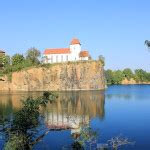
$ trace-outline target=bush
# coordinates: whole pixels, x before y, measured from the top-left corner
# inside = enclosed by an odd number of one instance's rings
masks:
[[[31,97],[28,98],[24,101],[22,101],[23,105],[22,109],[17,112],[14,116],[14,118],[10,129],[5,131],[9,131],[8,136],[8,140],[6,144],[5,145],[5,150],[20,150],[20,149],[24,150],[29,149],[32,144],[30,143],[35,143],[37,142],[33,142],[33,138],[32,138],[35,133],[35,128],[39,125],[40,121],[39,119],[40,115],[40,107],[45,106],[51,100],[58,98],[56,93],[50,92],[44,92],[43,96],[36,99],[34,99]]]
[[[74,149],[72,150],[83,150],[83,148],[82,144],[81,144],[77,141],[76,141],[70,146]]]
[[[21,134],[17,134],[19,135],[15,134],[11,136],[9,140],[5,145],[4,150],[26,150],[30,149],[29,145],[27,143],[29,142],[26,136],[27,135]]]
[[[15,54],[12,58],[12,65],[17,65],[22,64],[22,63],[24,60],[24,56],[20,54]]]
[[[2,55],[1,57],[0,55],[0,66],[3,67],[4,66],[5,68],[6,65],[10,65],[10,56],[6,55]]]

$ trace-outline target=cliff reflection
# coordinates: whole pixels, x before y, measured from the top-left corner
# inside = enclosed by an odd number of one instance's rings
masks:
[[[3,92],[1,93],[0,94],[0,123],[4,121],[5,119],[9,119],[14,115],[12,114],[17,111],[21,108],[22,102],[21,104],[21,100],[25,100],[26,98],[30,96],[37,97],[42,95],[42,93],[40,92],[11,92],[13,93],[9,92]]]
[[[105,114],[104,107],[105,100],[104,93],[103,91],[76,91],[72,92],[61,92],[60,91],[58,100],[54,103],[49,103],[47,107],[43,112],[45,116],[45,122],[50,123],[58,124],[61,122],[66,122],[71,119],[68,117],[70,117],[79,121],[77,122],[89,122],[90,119],[94,117],[98,117],[102,119],[103,119]],[[30,96],[34,97],[38,97],[42,95],[42,92],[19,92],[17,93],[0,93],[0,116],[1,120],[5,118],[9,117],[15,112],[21,108],[21,100],[23,100]]]

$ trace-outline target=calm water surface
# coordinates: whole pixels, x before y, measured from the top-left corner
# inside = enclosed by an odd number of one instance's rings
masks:
[[[45,117],[44,122],[47,127],[49,127],[53,124],[57,125],[66,124],[72,126],[79,126],[85,124],[89,124],[92,128],[98,132],[98,143],[106,143],[110,139],[115,136],[121,135],[129,138],[129,140],[137,142],[135,144],[123,147],[120,149],[133,150],[150,150],[150,85],[130,85],[126,86],[120,85],[114,86],[109,86],[106,91],[92,91],[70,92],[59,92],[59,99],[54,103],[48,105],[46,109],[42,112]],[[1,125],[5,118],[12,118],[14,112],[15,112],[21,108],[21,99],[24,99],[29,96],[38,97],[43,93],[41,92],[28,92],[10,93],[0,93],[0,121]],[[51,131],[44,137],[42,141],[35,145],[34,149],[47,149],[56,150],[62,149],[62,147],[66,145],[70,145],[73,141],[73,137],[76,132],[79,132],[79,130],[66,130],[64,131]],[[3,134],[0,130],[0,150],[4,143]]]

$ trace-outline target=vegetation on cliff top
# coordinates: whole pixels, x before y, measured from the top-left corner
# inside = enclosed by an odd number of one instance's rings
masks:
[[[137,83],[150,82],[150,73],[145,71],[141,69],[137,69],[133,72],[131,69],[127,68],[123,70],[117,70],[113,71],[109,69],[105,71],[105,75],[107,83],[108,84],[121,84],[121,82],[125,79],[130,80],[132,79],[136,81]]]
[[[0,72],[0,76],[4,76],[2,75],[7,74],[11,79],[11,73],[17,71],[19,71],[25,68],[31,67],[32,66],[36,66],[40,64],[40,60],[39,59],[41,55],[40,51],[35,48],[32,48],[28,49],[25,55],[20,54],[16,54],[11,57],[7,55],[4,55],[0,56],[0,67],[1,65]]]

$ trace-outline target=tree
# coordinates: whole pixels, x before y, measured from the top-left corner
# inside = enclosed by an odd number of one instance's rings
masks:
[[[121,70],[116,70],[118,71],[114,71],[113,74],[113,84],[121,84],[121,82],[124,78],[124,75]]]
[[[33,47],[33,48],[28,49],[26,56],[26,59],[28,59],[34,64],[39,64],[40,63],[39,58],[41,55],[40,51],[37,49]]]
[[[113,82],[113,71],[109,69],[105,71],[105,76],[107,83],[108,84],[112,84]]]
[[[136,69],[135,72],[135,77],[136,81],[139,81],[137,82],[141,81],[142,82],[146,81],[147,77],[147,72],[141,69]]]
[[[12,65],[16,65],[21,64],[24,60],[24,56],[20,54],[14,54],[16,55],[12,56]]]
[[[149,40],[145,40],[144,44],[149,48],[150,48],[150,41]]]
[[[105,71],[105,75],[107,83],[108,84],[121,84],[121,82],[124,78],[124,75],[122,71],[121,70],[113,71],[109,69]]]
[[[6,55],[1,55],[0,58],[0,66],[5,66],[10,64],[10,56]]]
[[[146,74],[146,81],[149,82],[150,82],[150,73],[148,71]]]
[[[72,146],[72,148],[79,148],[79,150],[84,149],[86,149],[88,146],[90,150],[91,150],[91,147],[93,143],[96,143],[97,136],[97,132],[92,129],[89,125],[85,125],[83,127],[82,125],[79,135],[80,136],[75,139],[75,142]]]
[[[126,79],[127,78],[129,81],[132,77],[133,78],[134,75],[133,74],[132,70],[129,68],[125,68],[123,71],[123,73]]]
[[[128,138],[123,137],[119,136],[115,136],[117,137],[112,138],[106,142],[110,143],[109,144],[111,148],[112,146],[113,150],[118,150],[118,148],[124,145],[130,145],[128,144],[134,145],[135,142],[132,142],[128,140]]]
[[[101,62],[104,67],[105,63],[105,58],[101,55],[99,55],[98,60],[101,61]]]

